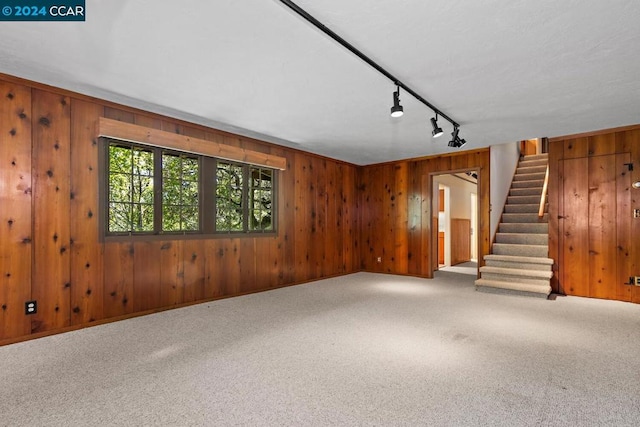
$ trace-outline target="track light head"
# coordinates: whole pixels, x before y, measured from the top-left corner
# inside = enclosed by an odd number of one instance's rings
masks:
[[[449,141],[448,146],[450,147],[457,148],[461,147],[466,144],[466,140],[464,139],[459,138],[459,127],[456,126],[455,128],[454,126],[454,130],[451,135],[452,135],[452,139]]]
[[[436,117],[432,117],[431,119],[432,127],[433,127],[432,136],[435,138],[442,136],[443,132],[442,128],[438,127],[437,123],[437,119]]]
[[[399,86],[396,91],[393,94],[393,105],[391,108],[391,117],[401,117],[403,114],[403,108],[400,104],[399,97]]]

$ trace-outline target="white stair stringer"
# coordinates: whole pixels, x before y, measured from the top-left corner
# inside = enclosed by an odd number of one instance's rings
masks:
[[[539,217],[538,213],[548,159],[546,154],[526,156],[521,159],[515,173],[491,254],[484,257],[485,265],[480,268],[481,278],[475,281],[476,290],[485,292],[514,294],[547,298],[551,291],[550,280],[553,274],[552,270],[553,260],[548,257],[548,222],[547,205],[543,218]]]

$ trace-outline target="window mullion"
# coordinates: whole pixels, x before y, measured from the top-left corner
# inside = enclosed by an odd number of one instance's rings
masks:
[[[162,150],[159,148],[153,148],[154,168],[154,175],[153,179],[154,189],[154,234],[158,234],[162,233],[162,212],[163,208],[162,203],[162,187],[163,183],[162,180],[163,176],[162,163]]]

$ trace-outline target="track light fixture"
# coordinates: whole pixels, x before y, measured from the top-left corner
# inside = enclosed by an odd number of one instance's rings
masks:
[[[443,132],[442,128],[439,127],[437,123],[437,114],[436,112],[436,116],[431,118],[431,123],[433,128],[432,135],[435,138],[442,136]]]
[[[370,58],[323,24],[291,0],[279,0],[285,5],[301,17],[310,23],[344,47],[394,83],[398,89],[394,93],[394,102],[391,108],[391,117],[400,117],[403,113],[403,108],[399,103],[399,88],[401,87],[416,99],[429,108],[436,114],[436,117],[431,119],[432,124],[434,129],[432,133],[433,137],[439,137],[442,133],[442,129],[437,126],[437,119],[438,115],[449,122],[454,128],[455,137],[449,143],[449,147],[460,147],[466,143],[466,141],[458,137],[459,124],[440,110]]]
[[[403,114],[403,108],[400,104],[399,97],[399,85],[396,90],[393,94],[393,105],[391,108],[391,117],[401,117]]]
[[[451,147],[455,148],[459,148],[466,144],[466,140],[459,137],[459,127],[455,126],[453,131],[451,135],[452,135],[452,139],[449,141],[448,146]]]

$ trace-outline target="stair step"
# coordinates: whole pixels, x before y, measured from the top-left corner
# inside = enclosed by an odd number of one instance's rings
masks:
[[[552,272],[552,265],[548,264],[541,264],[530,262],[519,262],[519,263],[507,261],[494,260],[490,260],[485,258],[485,266],[491,267],[504,268],[520,268],[528,270],[532,270],[545,271]],[[514,258],[524,258],[530,260],[536,258],[522,257],[511,257]],[[497,255],[495,256],[501,257],[501,255]]]
[[[548,245],[548,234],[520,233],[496,233],[496,243],[518,244],[531,245]]]
[[[540,222],[542,223],[503,223],[505,222],[499,224],[498,233],[525,233],[542,234],[540,233],[548,234],[548,223]]]
[[[540,153],[542,154],[529,155],[523,156],[521,161],[541,160],[548,162],[548,153]]]
[[[540,206],[538,202],[535,204],[508,204],[504,206],[504,213],[533,213],[538,214]],[[545,213],[548,207],[545,203]]]
[[[484,260],[487,261],[505,262],[522,263],[536,264],[549,266],[549,269],[553,264],[553,259],[545,257],[532,257],[514,256],[504,255],[491,254],[485,255]]]
[[[516,188],[512,187],[509,192],[509,196],[512,197],[531,196],[535,196],[539,199],[542,193],[542,186],[538,187],[524,188]]]
[[[523,174],[540,173],[544,174],[546,173],[547,163],[543,163],[539,165],[525,165],[519,164],[516,170],[516,174]]]
[[[532,296],[541,297],[546,299],[551,292],[551,285],[543,286],[520,283],[514,283],[481,279],[475,280],[476,290],[486,292],[511,294],[527,296]]]
[[[549,280],[553,275],[553,271],[534,270],[515,268],[504,268],[492,266],[484,266],[480,268],[480,272],[484,274],[484,273],[495,274],[500,274],[505,276],[525,278],[544,280],[544,279]]]
[[[538,206],[540,202],[541,196],[540,194],[537,195],[511,195],[507,197],[507,205],[524,204],[538,204]]]
[[[544,181],[545,176],[545,172],[538,172],[536,173],[526,173],[518,174],[514,175],[513,180],[514,181],[532,181],[539,180]]]
[[[541,193],[543,187],[544,181],[544,177],[541,178],[541,179],[517,181],[516,180],[512,181],[511,189],[520,188],[537,188],[540,192]]]
[[[498,243],[494,243],[492,252],[495,254],[502,255],[527,256],[534,257],[548,257],[548,245],[530,245],[516,244]]]
[[[518,167],[527,167],[542,166],[546,167],[548,164],[548,160],[546,159],[535,159],[531,160],[522,160],[518,163]]]
[[[543,217],[539,217],[537,213],[504,213],[502,216],[502,222],[505,223],[548,223],[548,213],[544,213]]]

